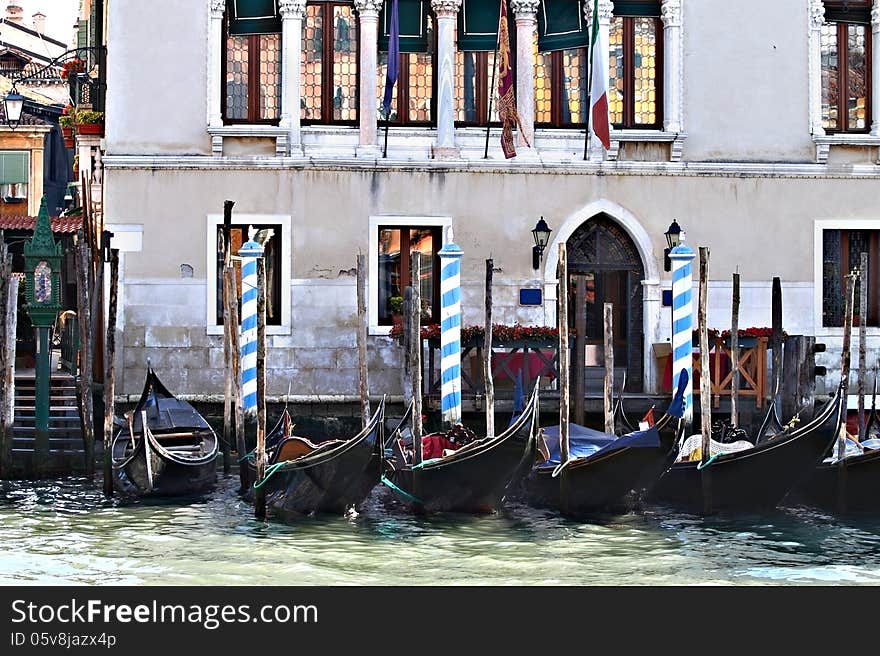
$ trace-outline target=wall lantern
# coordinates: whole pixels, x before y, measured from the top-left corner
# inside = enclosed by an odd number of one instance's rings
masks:
[[[682,231],[679,225],[674,218],[673,221],[665,233],[664,232],[667,243],[667,248],[664,249],[664,270],[668,272],[671,271],[671,261],[669,255],[671,250],[680,244]]]
[[[532,231],[535,243],[533,249],[533,269],[539,269],[543,252],[549,242],[550,235],[552,231],[541,215],[541,217]]]

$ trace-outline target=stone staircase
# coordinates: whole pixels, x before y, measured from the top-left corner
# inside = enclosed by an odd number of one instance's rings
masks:
[[[84,452],[80,420],[77,404],[76,382],[74,376],[56,370],[51,377],[49,427],[49,453],[46,462],[37,462],[35,456],[36,439],[35,416],[35,377],[30,372],[17,375],[15,381],[15,422],[13,428],[12,450],[13,468],[25,475],[32,473],[67,474],[84,470]]]

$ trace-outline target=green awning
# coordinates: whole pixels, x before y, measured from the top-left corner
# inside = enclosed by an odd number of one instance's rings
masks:
[[[613,14],[616,16],[637,16],[660,17],[660,0],[614,0],[614,5]]]
[[[429,43],[427,27],[427,0],[398,0],[399,22],[399,53],[423,53],[429,51]],[[380,51],[387,51],[390,33],[390,12],[391,0],[384,0],[379,19],[379,26],[378,47]]]
[[[497,34],[500,15],[500,2],[493,0],[463,0],[458,16],[457,49],[461,51],[495,51],[497,43]],[[512,39],[515,32],[515,23],[508,8],[508,30],[511,34]]]
[[[281,18],[279,13],[277,0],[228,0],[229,28],[229,34],[234,35],[268,34],[281,32]]]
[[[18,151],[0,151],[0,184],[20,184],[29,182],[29,156],[28,152]]]
[[[589,27],[584,16],[583,0],[543,0],[538,11],[538,49],[542,52],[584,47],[589,46]]]

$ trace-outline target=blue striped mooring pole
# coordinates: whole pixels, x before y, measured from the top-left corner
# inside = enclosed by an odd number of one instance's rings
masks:
[[[685,235],[683,231],[680,236],[680,243],[669,252],[672,271],[672,313],[673,383],[672,390],[677,389],[682,372],[686,372],[688,382],[693,380],[692,340],[693,324],[692,263],[696,254],[684,241]],[[690,383],[685,386],[684,399],[684,417],[686,424],[690,425],[693,417],[693,387]]]
[[[248,229],[248,241],[244,243],[238,252],[242,263],[241,312],[241,344],[240,348],[242,393],[244,413],[246,417],[253,418],[257,410],[257,373],[256,369],[257,351],[257,303],[258,299],[257,276],[257,258],[263,257],[265,248],[253,240],[256,232],[252,226]]]
[[[454,241],[452,228],[448,227],[448,241],[439,252],[440,262],[441,324],[441,404],[442,419],[445,423],[454,424],[461,423],[461,282],[460,274],[463,251]]]

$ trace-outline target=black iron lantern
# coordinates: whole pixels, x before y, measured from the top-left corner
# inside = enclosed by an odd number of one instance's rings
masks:
[[[13,85],[12,89],[3,99],[6,123],[13,131],[19,126],[23,110],[24,97],[18,93],[16,87]]]
[[[674,219],[665,233],[664,232],[667,243],[667,247],[664,251],[664,271],[671,271],[671,261],[669,255],[671,250],[680,244],[681,238],[681,228],[675,219]]]
[[[532,231],[535,243],[533,250],[533,269],[539,269],[541,259],[544,250],[549,242],[550,235],[552,231],[541,215],[541,217]]]

